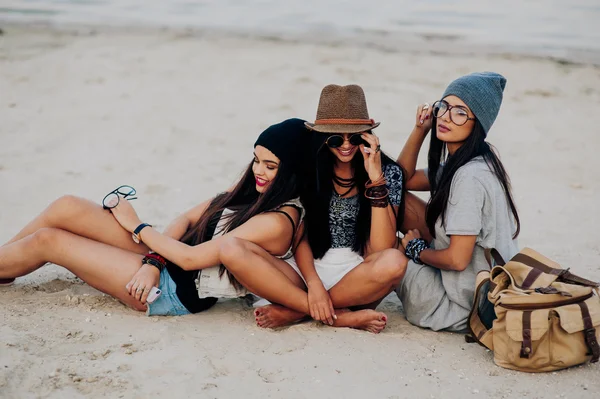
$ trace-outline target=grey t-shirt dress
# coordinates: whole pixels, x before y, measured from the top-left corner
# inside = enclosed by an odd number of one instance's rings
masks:
[[[501,184],[482,157],[477,157],[457,170],[452,180],[444,227],[440,219],[436,224],[436,237],[431,245],[438,250],[449,248],[451,235],[477,235],[475,246],[470,264],[463,272],[442,270],[426,265],[418,265],[409,260],[406,275],[395,291],[402,303],[407,320],[413,324],[434,330],[465,331],[467,327],[467,319],[472,306],[476,276],[479,271],[489,268],[485,256],[485,249],[496,248],[504,259],[511,259],[518,251],[518,244],[512,237],[517,228]]]

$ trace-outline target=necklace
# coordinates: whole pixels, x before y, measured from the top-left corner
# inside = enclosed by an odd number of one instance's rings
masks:
[[[347,188],[349,189],[342,194],[338,193],[334,185],[334,191],[339,197],[343,197],[350,193],[354,188],[356,185],[356,181],[354,177],[348,178],[344,178],[337,176],[334,172],[333,177],[333,179],[334,183],[343,188]]]

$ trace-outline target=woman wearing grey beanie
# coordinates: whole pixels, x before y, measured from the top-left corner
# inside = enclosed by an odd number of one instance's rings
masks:
[[[406,198],[405,227],[407,231],[401,243],[402,249],[410,259],[405,276],[396,290],[408,320],[413,324],[434,330],[464,331],[467,327],[467,319],[472,305],[476,276],[479,271],[489,267],[485,255],[485,249],[496,248],[505,259],[509,259],[519,251],[516,240],[520,230],[519,218],[511,192],[510,180],[500,160],[486,139],[500,109],[506,78],[490,71],[463,76],[450,83],[440,100],[431,105],[426,103],[418,107],[415,126],[398,159],[406,172],[407,190],[431,192],[427,205],[411,193]],[[419,151],[430,129],[431,134],[427,169],[415,170]]]

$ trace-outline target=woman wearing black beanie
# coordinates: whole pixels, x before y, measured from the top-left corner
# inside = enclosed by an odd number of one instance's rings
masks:
[[[15,278],[31,273],[48,262],[63,266],[91,285],[139,311],[147,311],[148,315],[180,315],[199,312],[213,306],[219,297],[245,296],[248,292],[223,265],[223,244],[230,237],[237,237],[262,248],[274,257],[290,258],[299,238],[305,210],[298,198],[301,185],[299,170],[304,154],[303,148],[310,134],[301,119],[288,119],[265,130],[254,144],[254,156],[241,179],[231,190],[201,204],[174,220],[162,234],[141,221],[128,201],[136,193],[133,188],[123,186],[108,195],[102,206],[78,197],[66,196],[58,199],[6,244],[0,247],[0,283],[12,283]],[[287,263],[280,262],[286,275],[300,286],[303,281]],[[156,301],[149,295],[157,292],[161,292]],[[253,265],[245,262],[250,273]],[[247,272],[238,266],[237,273]],[[269,284],[269,279],[263,279],[263,284]]]

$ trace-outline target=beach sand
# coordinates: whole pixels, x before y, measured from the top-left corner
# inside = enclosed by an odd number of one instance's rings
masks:
[[[320,90],[327,83],[363,85],[372,117],[383,122],[377,130],[385,151],[395,158],[412,128],[417,103],[437,100],[450,80],[473,70],[494,70],[508,77],[504,105],[488,139],[496,146],[511,177],[522,223],[520,245],[532,247],[587,278],[600,279],[599,156],[600,68],[517,56],[445,56],[421,52],[385,52],[372,49],[166,32],[85,31],[63,32],[8,26],[0,41],[0,241],[5,242],[51,201],[66,193],[98,200],[121,183],[136,186],[140,198],[133,203],[143,220],[162,228],[179,213],[231,185],[251,158],[253,141],[264,128],[287,117],[314,118]],[[238,301],[221,302],[205,313],[183,317],[145,317],[88,286],[60,267],[49,265],[0,291],[0,398],[158,397],[387,398],[593,398],[600,392],[600,366],[588,364],[558,372],[535,375],[501,369],[493,364],[492,353],[475,344],[467,344],[461,334],[435,333],[412,326],[404,319],[399,301],[391,295],[378,307],[390,317],[388,327],[379,335],[347,329],[333,329],[311,321],[273,332],[256,327],[251,309]],[[426,164],[424,150],[419,164]]]

